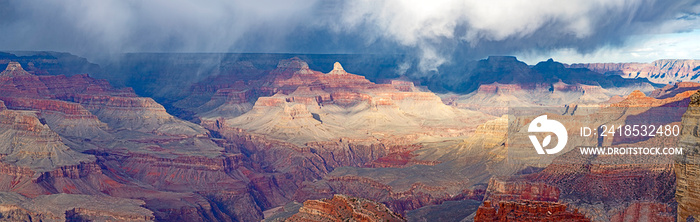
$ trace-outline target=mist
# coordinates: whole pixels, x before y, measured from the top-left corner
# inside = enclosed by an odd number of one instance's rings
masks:
[[[213,52],[403,54],[416,57],[405,61],[418,68],[410,74],[421,76],[439,74],[438,67],[493,55],[509,55],[521,53],[532,55],[546,55],[552,51],[566,49],[581,54],[591,53],[602,47],[610,48],[623,47],[631,36],[684,32],[699,29],[700,2],[692,0],[663,1],[659,0],[577,0],[570,1],[542,0],[455,1],[379,0],[333,1],[303,0],[274,1],[214,0],[202,1],[180,0],[165,1],[111,0],[96,1],[78,0],[52,1],[28,1],[0,0],[0,50],[46,50],[70,52],[97,62],[108,61],[125,52]]]

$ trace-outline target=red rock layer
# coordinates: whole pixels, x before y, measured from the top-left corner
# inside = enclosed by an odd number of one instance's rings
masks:
[[[378,221],[387,222],[406,221],[402,216],[393,212],[381,203],[377,203],[367,199],[350,197],[343,195],[334,195],[332,198],[319,200],[311,200],[305,201],[303,206],[299,210],[299,212],[290,217],[285,220],[290,222],[295,221],[335,221],[339,222],[344,221],[364,221],[371,222]]]
[[[573,211],[567,210],[567,206],[562,204],[550,202],[538,201],[510,201],[498,202],[498,209],[491,205],[491,201],[485,201],[483,205],[479,207],[474,218],[474,222],[507,221],[543,221],[574,221],[578,222],[591,221],[575,209]]]
[[[93,141],[88,138],[70,138],[71,145],[97,155],[97,163],[91,155],[90,160],[75,164],[61,165],[38,172],[29,167],[22,167],[6,162],[0,163],[0,191],[9,191],[31,197],[59,193],[102,195],[106,194],[117,197],[144,199],[147,208],[153,210],[157,220],[173,220],[200,221],[206,218],[224,220],[253,221],[262,219],[261,210],[256,203],[257,199],[247,184],[248,179],[237,175],[237,164],[241,162],[237,155],[204,157],[195,152],[191,155],[183,150],[204,147],[217,146],[207,144],[205,131],[193,124],[187,125],[183,122],[175,122],[162,106],[149,98],[137,97],[131,89],[114,89],[106,81],[92,79],[86,75],[66,76],[41,76],[25,75],[17,77],[0,76],[0,97],[10,109],[35,110],[39,117],[46,117],[46,121],[36,117],[12,118],[12,128],[20,131],[24,140],[35,134],[38,138],[35,143],[61,142],[59,135],[42,133],[57,118],[59,124],[82,127],[80,119],[100,120],[108,123],[112,129],[124,130],[109,136],[118,136],[117,140]],[[161,126],[164,122],[169,123],[168,128],[187,132],[185,136],[168,136],[151,130]],[[77,209],[72,215],[100,220],[104,213]],[[134,125],[145,124],[150,128],[139,133],[127,132]],[[38,159],[42,153],[20,150],[40,163],[51,162]],[[74,152],[70,147],[57,145],[59,150]],[[185,131],[191,128],[200,129],[195,135]],[[140,149],[146,150],[132,153],[125,150]],[[154,157],[157,155],[169,155],[173,158]],[[53,158],[71,155],[48,155]],[[62,160],[57,162],[67,162],[72,163],[77,161]],[[38,137],[45,134],[56,137]],[[76,156],[87,156],[84,154],[70,154]],[[0,125],[6,119],[0,118]],[[230,189],[232,193],[221,192]],[[116,147],[112,142],[119,143]],[[170,152],[177,153],[174,157]],[[119,125],[126,123],[133,125]]]
[[[658,99],[651,97],[646,96],[644,93],[638,90],[636,90],[631,93],[623,100],[619,102],[609,105],[612,107],[658,107],[664,105],[669,106],[673,105],[678,106],[685,106],[688,104],[686,103],[675,105],[673,103],[682,101],[690,97],[695,91],[691,90],[681,91],[683,92],[678,91],[671,97],[667,97],[662,99]]]
[[[287,60],[280,61],[276,69],[266,72],[254,80],[244,81],[224,81],[234,77],[224,75],[216,76],[195,85],[191,90],[196,95],[205,96],[211,92],[209,104],[224,100],[227,103],[237,103],[252,102],[257,99],[256,105],[269,106],[276,106],[280,101],[295,102],[310,105],[319,105],[334,104],[344,106],[351,106],[363,101],[378,105],[396,105],[391,100],[404,100],[408,99],[421,100],[440,100],[434,94],[419,92],[412,82],[394,80],[386,84],[374,84],[362,76],[348,73],[339,64],[335,65],[334,70],[326,74],[309,69],[307,63],[295,57]],[[187,109],[195,109],[187,104],[180,104]],[[216,107],[207,107],[211,109]]]
[[[678,82],[678,83],[666,85],[665,87],[658,89],[657,89],[650,93],[649,97],[651,97],[659,99],[663,99],[667,98],[672,97],[680,93],[688,91],[697,91],[700,87],[700,83],[690,82]]]
[[[527,200],[541,201],[558,202],[561,191],[557,187],[541,183],[536,183],[525,181],[502,181],[495,178],[491,178],[488,186],[486,199],[496,202],[504,201]]]
[[[447,192],[448,187],[444,186],[431,186],[420,183],[413,183],[409,189],[402,191],[397,191],[390,186],[369,178],[356,176],[327,177],[323,183],[308,184],[297,191],[294,200],[301,201],[308,199],[328,198],[334,194],[345,194],[375,200],[382,202],[395,212],[402,214],[408,211],[416,209],[425,206],[439,204],[445,201],[470,199],[479,200],[483,199],[485,190],[477,188],[473,190],[465,189],[456,195]]]

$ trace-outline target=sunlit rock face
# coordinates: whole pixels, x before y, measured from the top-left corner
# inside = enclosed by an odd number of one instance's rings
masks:
[[[229,65],[230,73],[213,76],[182,90],[188,95],[166,107],[129,89],[119,89],[87,75],[59,76],[35,76],[33,72],[21,73],[22,66],[14,65],[0,79],[0,136],[16,141],[10,148],[1,145],[4,178],[0,190],[34,199],[62,193],[86,196],[69,196],[69,201],[104,194],[117,198],[143,200],[134,202],[124,201],[117,209],[134,209],[135,214],[121,214],[96,207],[82,207],[61,211],[66,218],[134,218],[139,220],[234,221],[259,221],[278,211],[278,207],[297,204],[300,218],[356,217],[358,213],[375,215],[370,219],[403,220],[397,215],[458,215],[473,218],[483,200],[491,201],[495,218],[501,211],[504,218],[580,219],[580,215],[595,220],[617,220],[621,218],[652,218],[663,220],[675,212],[668,201],[673,198],[671,167],[652,168],[596,165],[595,160],[563,155],[550,165],[524,169],[523,156],[509,154],[506,137],[516,117],[484,114],[490,107],[457,107],[408,79],[392,80],[376,83],[354,73],[355,69],[335,63],[323,72],[313,69],[302,59],[292,58],[273,62],[267,71],[244,62]],[[556,103],[591,104],[597,107],[637,107],[687,104],[693,84],[681,83],[654,91],[612,91],[580,76],[584,83],[560,81],[539,85],[528,82],[482,84],[465,104],[498,103],[507,106],[522,101],[531,105],[557,97]],[[561,64],[546,61],[534,70],[509,57],[495,57],[483,62],[483,67],[509,71],[528,81],[527,75],[554,72],[562,69]],[[19,206],[10,211],[19,218],[37,213],[31,207]],[[458,214],[442,214],[463,202],[473,207]],[[170,115],[173,111],[193,121],[187,122]],[[497,210],[501,204],[515,214]],[[555,216],[539,215],[545,210],[554,212]],[[630,201],[645,198],[652,200],[625,204]],[[586,201],[605,204],[584,205]],[[605,121],[606,116],[591,116]],[[664,200],[653,199],[650,192]],[[284,210],[286,218],[294,214]],[[13,180],[8,175],[21,175]]]
[[[675,166],[676,182],[676,191],[675,196],[678,203],[677,214],[677,221],[685,221],[691,218],[700,219],[700,156],[699,152],[700,148],[700,136],[698,128],[700,125],[700,92],[692,95],[688,109],[683,116],[681,138],[679,145],[684,148],[684,155],[676,160]]]
[[[375,132],[393,131],[393,134],[410,134],[429,127],[463,130],[463,126],[472,127],[487,115],[463,110],[448,106],[442,103],[441,99],[432,93],[419,91],[414,87],[397,82],[386,84],[375,84],[361,76],[347,73],[340,64],[336,63],[333,70],[327,74],[308,70],[307,65],[296,58],[280,62],[277,69],[271,71],[267,82],[258,86],[250,85],[248,90],[260,92],[263,88],[276,93],[270,96],[259,96],[250,111],[235,117],[211,115],[201,120],[205,124],[223,117],[226,125],[275,138],[301,144],[316,141],[322,141],[345,137],[357,138],[366,137],[368,130]],[[433,133],[434,130],[424,130],[423,133]]]

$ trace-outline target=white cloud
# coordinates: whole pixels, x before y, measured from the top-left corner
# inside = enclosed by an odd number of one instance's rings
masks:
[[[458,41],[469,47],[478,47],[482,41],[511,41],[531,37],[535,35],[547,37],[559,42],[568,40],[557,39],[557,36],[571,36],[570,44],[575,44],[576,40],[604,36],[606,31],[600,27],[614,28],[618,26],[628,27],[635,24],[635,19],[644,20],[639,22],[650,26],[650,30],[656,27],[655,12],[646,12],[658,1],[650,0],[575,0],[571,1],[549,0],[496,0],[492,1],[474,0],[451,1],[447,0],[422,1],[418,0],[360,0],[349,3],[341,21],[347,27],[345,31],[353,32],[366,30],[352,29],[368,24],[376,29],[369,33],[393,40],[408,47],[415,47],[422,54],[421,69],[430,70],[449,60],[449,51],[445,52],[443,43],[447,40]],[[678,31],[680,27],[665,26],[665,32]],[[545,26],[556,26],[546,30],[553,33],[539,34]],[[671,10],[676,4],[663,4]],[[522,47],[539,50],[536,45]],[[665,12],[658,12],[658,16],[663,17]],[[446,47],[454,47],[454,42]]]
[[[535,51],[523,52],[516,54],[520,59],[529,64],[533,64],[551,58],[558,61],[566,63],[599,63],[616,62],[641,62],[645,63],[660,59],[700,59],[700,40],[700,28],[690,32],[658,34],[637,35],[631,37],[623,47],[614,47],[608,46],[602,47],[590,53],[581,53],[574,49],[568,48],[560,49],[545,53]]]

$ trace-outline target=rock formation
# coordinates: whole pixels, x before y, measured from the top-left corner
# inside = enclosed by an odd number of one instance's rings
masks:
[[[134,221],[155,221],[152,211],[141,207],[145,203],[139,200],[90,195],[64,194],[57,194],[40,196],[35,198],[28,198],[14,193],[0,192],[0,220],[15,221]]]
[[[373,84],[363,77],[345,72],[340,64],[336,63],[334,70],[327,74],[309,70],[307,64],[295,58],[280,62],[277,69],[271,71],[268,80],[260,86],[249,86],[251,91],[267,91],[276,92],[275,95],[259,97],[251,111],[234,118],[225,119],[226,125],[275,138],[302,144],[314,141],[324,141],[344,137],[363,137],[368,134],[367,130],[378,131],[406,129],[406,133],[417,133],[408,129],[417,129],[428,127],[463,128],[461,124],[476,126],[467,120],[486,117],[482,114],[457,109],[444,105],[438,97],[432,93],[415,91],[402,91],[397,88],[413,89],[390,84]],[[212,116],[201,120],[206,124],[225,116]]]
[[[444,104],[441,98],[406,79],[377,84],[362,76],[348,73],[338,62],[328,74],[314,70],[302,59],[297,57],[270,64],[267,71],[252,63],[220,64],[218,73],[182,90],[180,100],[164,107],[151,98],[139,97],[132,89],[116,89],[107,82],[84,75],[61,76],[37,75],[40,69],[25,73],[19,64],[14,64],[0,76],[0,140],[13,142],[0,145],[0,190],[19,200],[4,206],[2,215],[18,220],[49,217],[60,220],[118,220],[261,221],[280,209],[291,220],[321,220],[335,218],[362,220],[388,219],[402,221],[401,215],[433,215],[467,202],[473,206],[459,212],[461,216],[472,214],[480,218],[583,219],[581,215],[598,220],[647,217],[663,220],[672,212],[671,165],[613,166],[597,163],[610,159],[570,155],[552,156],[552,165],[526,165],[530,157],[509,149],[511,130],[527,122],[527,117],[495,116]],[[567,115],[579,110],[578,105],[589,103],[599,108],[681,106],[690,100],[688,91],[697,87],[685,83],[655,91],[647,97],[651,86],[647,82],[602,76],[583,69],[568,69],[552,60],[531,68],[510,57],[493,57],[479,63],[477,73],[499,73],[496,77],[485,75],[474,79],[481,83],[474,94],[454,100],[453,105],[499,114],[477,104],[490,103],[507,106],[571,105]],[[589,116],[571,116],[573,124],[591,116],[601,122],[611,121],[612,115],[597,114]],[[66,200],[64,205],[50,212],[38,210],[50,203]],[[476,207],[485,199],[498,204],[477,214]],[[91,206],[81,205],[107,200],[116,202],[114,211],[98,204]],[[612,141],[648,144],[657,140]],[[187,122],[174,117],[172,112],[193,122]],[[35,207],[24,205],[16,202],[34,203]]]
[[[386,221],[390,222],[401,221],[406,221],[402,216],[395,213],[388,209],[383,204],[377,203],[367,199],[351,197],[343,195],[334,195],[332,198],[319,200],[311,200],[305,201],[299,212],[288,218],[285,221],[336,221]]]
[[[218,145],[208,137],[208,131],[197,125],[177,119],[166,112],[165,108],[149,98],[138,97],[131,89],[114,89],[106,81],[93,79],[86,75],[62,76],[37,76],[23,72],[20,65],[13,63],[5,73],[23,73],[0,76],[2,108],[0,112],[0,139],[11,142],[0,144],[1,183],[0,190],[18,193],[27,197],[40,198],[47,194],[67,193],[71,194],[100,195],[108,194],[114,197],[144,199],[146,208],[154,212],[150,219],[167,220],[201,220],[208,218],[243,220],[261,220],[262,216],[247,184],[249,179],[236,170],[237,162],[241,162],[241,157],[235,154],[223,155],[224,148]],[[60,215],[87,220],[102,220],[106,217],[121,218],[105,211],[76,206],[62,211]],[[223,204],[231,207],[218,208]]]
[[[333,70],[327,74],[347,74],[340,63],[339,62],[335,62],[333,68]]]
[[[587,68],[594,71],[611,75],[619,75],[625,78],[645,78],[653,82],[665,84],[686,81],[696,82],[700,81],[700,60],[686,60],[664,59],[648,63],[601,63],[579,64],[572,64],[568,67],[577,68]]]
[[[24,70],[18,62],[10,62],[7,66],[7,67],[4,71],[0,73],[0,77],[14,77],[28,76],[32,75],[30,74]]]
[[[474,222],[503,221],[576,221],[578,222],[591,221],[575,209],[571,211],[564,205],[557,203],[537,201],[533,201],[511,202],[513,201],[498,202],[498,208],[494,208],[489,201],[485,201],[483,206],[480,206],[474,218]]]
[[[674,166],[676,177],[676,187],[675,198],[678,203],[677,216],[677,221],[689,221],[696,220],[700,218],[700,190],[700,162],[700,138],[698,128],[700,124],[700,93],[694,93],[691,97],[688,109],[683,116],[681,138],[679,146],[684,148],[684,152],[682,157],[677,159]]]

